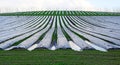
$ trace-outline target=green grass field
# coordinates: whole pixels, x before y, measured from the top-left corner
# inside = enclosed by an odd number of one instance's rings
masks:
[[[109,52],[102,52],[94,50],[86,50],[82,52],[77,52],[73,51],[70,49],[64,50],[60,50],[52,51],[45,49],[38,49],[30,52],[26,50],[21,50],[21,49],[19,50],[4,51],[0,51],[0,65],[120,65],[120,50],[109,50]]]

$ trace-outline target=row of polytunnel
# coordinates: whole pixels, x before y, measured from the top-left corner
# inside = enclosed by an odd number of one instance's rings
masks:
[[[73,50],[77,51],[81,51],[85,49],[93,49],[105,52],[107,52],[108,49],[116,48],[120,48],[120,21],[120,17],[118,16],[0,16],[0,49],[3,50],[10,50],[18,48],[21,48],[26,49],[30,51],[40,48],[46,48],[50,50],[65,49],[70,48]]]

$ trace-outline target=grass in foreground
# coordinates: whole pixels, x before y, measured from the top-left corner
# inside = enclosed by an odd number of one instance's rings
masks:
[[[36,49],[38,50],[33,50],[35,51],[30,52],[26,50],[18,50],[4,51],[0,50],[0,65],[120,65],[120,50],[110,50],[109,52],[105,53],[106,52],[101,52],[94,50],[86,50],[82,52],[76,52],[69,49],[65,50],[60,50],[52,51],[45,49]]]

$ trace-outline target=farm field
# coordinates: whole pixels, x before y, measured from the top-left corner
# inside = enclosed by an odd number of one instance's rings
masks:
[[[105,53],[107,52],[102,52],[94,50],[86,50],[82,52],[79,52],[73,51],[70,49],[62,50],[60,49],[55,51],[51,51],[46,49],[37,49],[31,52],[28,51],[23,49],[13,49],[15,50],[7,51],[0,51],[0,65],[120,65],[120,50],[109,50],[109,52]]]
[[[37,48],[42,48],[42,47],[46,48],[50,50],[55,50],[61,48],[70,48],[73,50],[77,51],[81,51],[84,49],[93,49],[105,52],[107,52],[108,49],[115,48],[120,48],[120,28],[120,24],[119,19],[120,21],[120,16],[55,16],[49,15],[47,16],[0,16],[0,49],[5,50],[11,50],[15,48],[23,48],[27,50],[31,51]],[[57,13],[59,13],[58,11]]]
[[[4,13],[0,14],[0,65],[120,65],[120,37],[120,13],[110,12],[95,12],[75,11],[44,11],[36,12],[32,11],[34,12],[24,12],[8,13]],[[53,50],[55,51],[50,51]]]

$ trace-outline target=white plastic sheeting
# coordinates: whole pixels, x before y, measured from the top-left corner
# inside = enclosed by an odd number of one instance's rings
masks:
[[[97,50],[104,51],[102,52],[107,52],[107,50],[103,48],[93,44],[87,41],[85,41],[88,45],[89,43],[89,45]]]
[[[74,43],[75,42],[69,41],[69,43],[71,47],[71,49],[73,49],[75,51],[81,51],[81,48]]]
[[[61,48],[70,48],[75,51],[83,51],[81,50],[88,48],[86,49],[92,48],[100,51],[107,52],[107,49],[116,48],[120,48],[120,24],[119,19],[120,21],[120,16],[18,16],[20,17],[14,16],[0,16],[0,48],[4,50],[10,50],[16,48],[22,48],[26,49],[30,51],[35,50],[33,49],[44,47],[50,50],[55,50]],[[53,33],[56,28],[55,27],[56,24],[54,23],[57,23],[57,39],[55,43],[56,45],[53,44],[51,47],[52,41],[53,36],[52,38]],[[72,38],[69,41],[62,30],[62,28],[63,26],[64,31]],[[46,33],[42,39],[40,41],[39,38],[45,33]],[[19,43],[20,39],[23,41]],[[70,12],[70,13],[75,14],[74,12]],[[60,22],[62,26],[62,27],[60,26]],[[53,26],[50,28],[51,24]],[[19,42],[16,44],[14,43]],[[26,39],[24,40],[21,39]],[[40,42],[35,42],[38,41]],[[53,11],[52,13],[54,13]],[[64,15],[64,12],[63,13]],[[75,34],[76,33],[78,34]],[[79,35],[81,36],[78,36]]]

